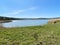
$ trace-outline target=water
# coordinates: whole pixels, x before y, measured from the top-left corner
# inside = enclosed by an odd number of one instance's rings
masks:
[[[49,20],[18,20],[8,23],[4,23],[3,26],[6,27],[18,27],[29,26],[34,26],[46,24],[48,21]]]

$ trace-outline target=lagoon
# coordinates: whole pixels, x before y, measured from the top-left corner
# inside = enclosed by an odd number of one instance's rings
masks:
[[[19,27],[30,26],[34,26],[46,24],[48,21],[49,20],[18,20],[8,23],[4,23],[3,26],[6,27]]]

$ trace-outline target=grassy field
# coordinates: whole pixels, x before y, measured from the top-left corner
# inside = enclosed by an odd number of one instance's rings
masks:
[[[33,26],[27,27],[23,27],[9,28],[0,28],[0,45],[60,45],[60,22],[59,22],[55,24],[48,24],[40,26]]]

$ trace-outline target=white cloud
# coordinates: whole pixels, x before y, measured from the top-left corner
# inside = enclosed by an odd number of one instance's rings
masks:
[[[19,10],[15,11],[8,13],[6,14],[11,14],[15,15],[25,11],[26,10]]]
[[[14,16],[15,17],[22,12],[24,13],[24,12],[27,12],[28,13],[29,11],[35,10],[36,9],[36,7],[30,7],[31,8],[23,9],[23,10],[11,10],[11,12],[5,13],[4,14],[0,14],[0,15],[2,15],[2,16],[9,16],[10,17]],[[28,12],[27,11],[28,11]]]
[[[32,8],[28,8],[31,10],[34,10],[38,7],[30,7]]]
[[[12,16],[13,14],[13,16],[25,11],[26,10],[14,10],[12,11],[7,13],[1,14],[0,15],[5,16]]]

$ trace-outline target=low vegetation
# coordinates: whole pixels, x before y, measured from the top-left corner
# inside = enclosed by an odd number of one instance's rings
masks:
[[[0,28],[0,45],[60,45],[60,22],[54,24],[50,24],[50,23],[45,25],[39,26],[33,26],[27,27],[23,27],[9,28]]]

